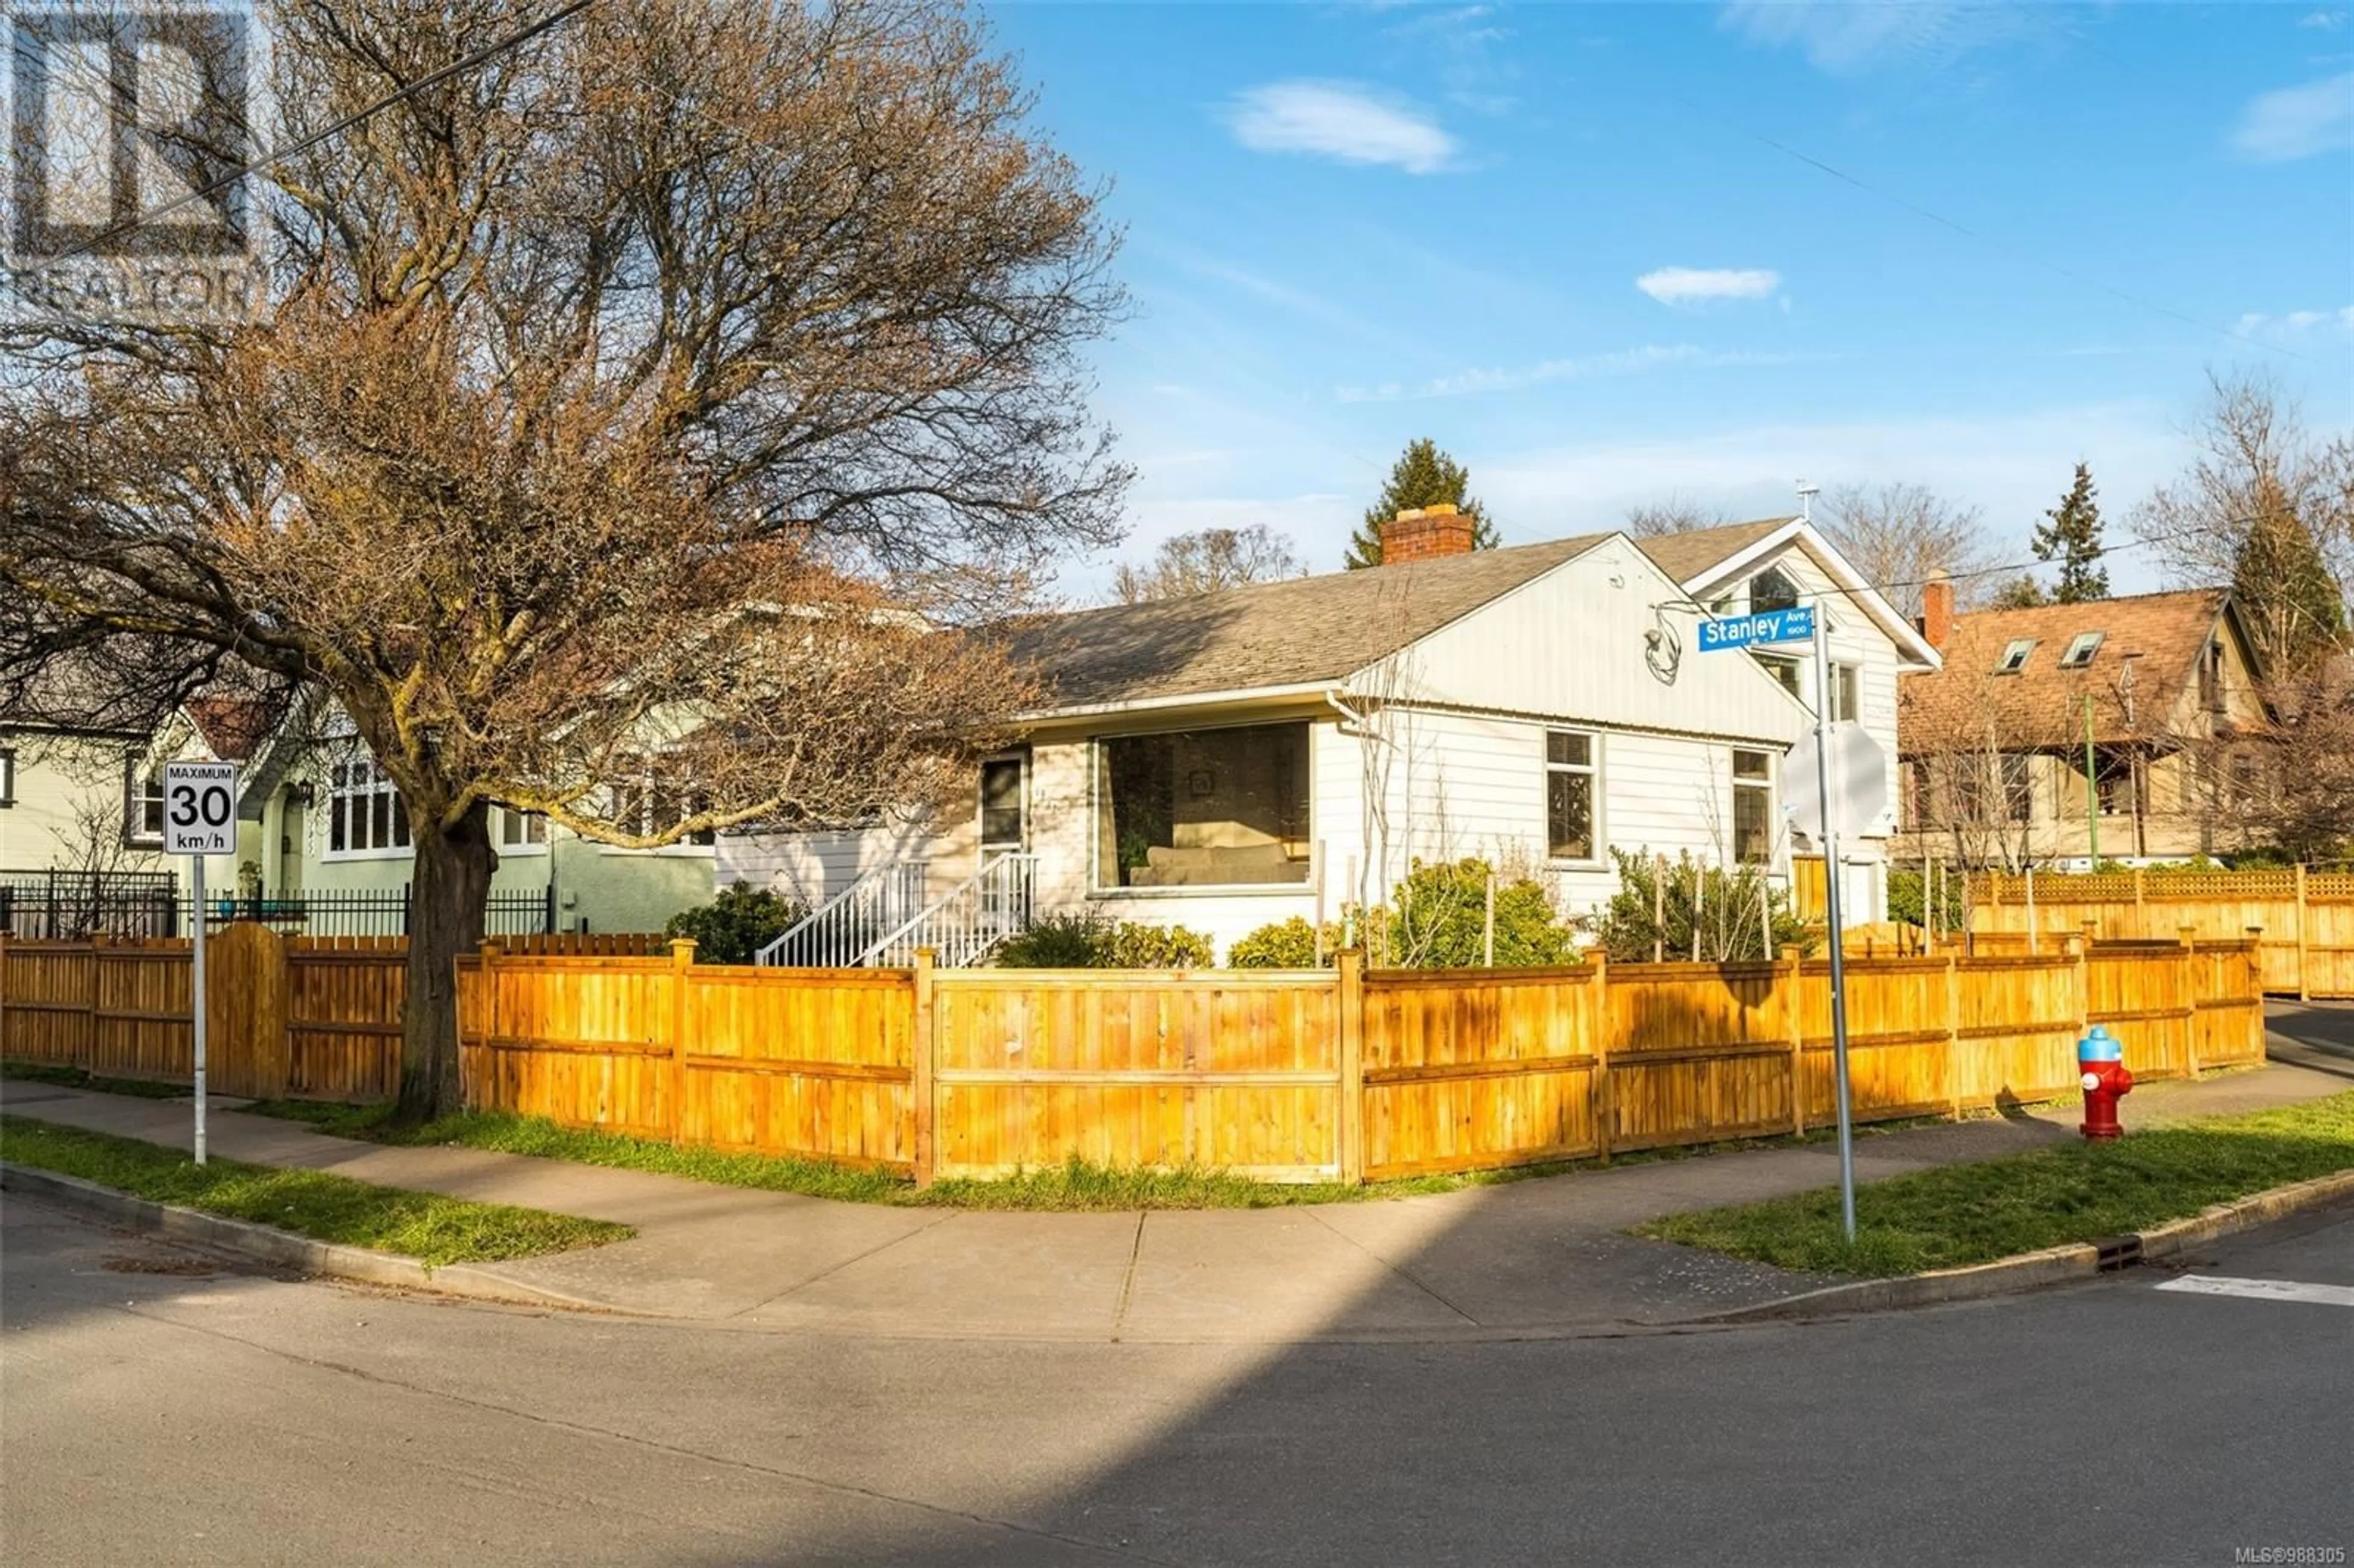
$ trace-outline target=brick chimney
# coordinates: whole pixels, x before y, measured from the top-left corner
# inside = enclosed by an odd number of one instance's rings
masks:
[[[1942,652],[1950,640],[1955,620],[1955,593],[1952,582],[1943,571],[1935,571],[1923,587],[1922,613],[1915,627],[1931,647]]]
[[[1419,559],[1469,554],[1473,550],[1473,522],[1452,503],[1436,503],[1426,507],[1405,510],[1382,529],[1383,565],[1394,565]]]

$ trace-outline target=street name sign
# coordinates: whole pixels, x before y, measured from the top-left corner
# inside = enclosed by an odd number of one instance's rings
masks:
[[[1703,652],[1805,641],[1814,638],[1816,628],[1816,609],[1809,605],[1782,609],[1755,612],[1742,616],[1705,619],[1699,626],[1699,647]]]

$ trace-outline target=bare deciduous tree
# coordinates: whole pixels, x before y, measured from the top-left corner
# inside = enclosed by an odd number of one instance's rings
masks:
[[[1827,493],[1816,514],[1819,526],[1852,565],[1908,620],[1920,615],[1922,582],[1941,569],[1956,580],[1957,595],[1967,601],[1995,558],[1977,508],[1953,504],[1916,483],[1887,482],[1871,486],[1847,486]]]
[[[1010,604],[1054,551],[1111,537],[1125,476],[1086,413],[1077,349],[1120,308],[1096,194],[1027,128],[1024,93],[974,26],[943,0],[851,0],[816,8],[722,0],[609,0],[526,44],[440,79],[278,167],[262,193],[283,238],[260,320],[231,334],[78,323],[14,345],[0,442],[0,698],[65,658],[84,671],[71,719],[149,717],[235,666],[282,689],[322,690],[401,791],[416,840],[402,1113],[428,1117],[457,1101],[452,959],[481,940],[494,804],[535,812],[605,842],[647,846],[741,822],[848,821],[950,780],[1024,696],[1021,675],[958,625]],[[278,0],[270,68],[292,137],[323,126],[515,32],[514,1]]]
[[[2155,492],[2136,512],[2136,532],[2153,542],[2170,577],[2186,586],[2233,585],[2268,677],[2303,680],[2310,665],[2334,650],[2346,633],[2345,596],[2354,578],[2354,437],[2319,443],[2306,431],[2296,408],[2267,377],[2210,374],[2211,404],[2192,435],[2200,454],[2182,477]]]
[[[1264,524],[1240,529],[1213,528],[1179,535],[1162,541],[1149,562],[1141,566],[1123,562],[1118,569],[1113,588],[1119,602],[1129,603],[1195,595],[1253,583],[1304,576],[1307,570],[1289,539]]]
[[[1638,539],[1659,537],[1723,526],[1736,520],[1721,510],[1672,493],[1665,501],[1628,507],[1625,514],[1625,532]]]

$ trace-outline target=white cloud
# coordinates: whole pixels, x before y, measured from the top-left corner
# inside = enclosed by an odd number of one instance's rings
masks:
[[[1668,266],[1635,279],[1635,287],[1658,302],[1672,306],[1697,305],[1718,300],[1770,298],[1778,289],[1782,279],[1776,271],[1762,269],[1700,269]]]
[[[1553,359],[1519,366],[1473,368],[1413,384],[1387,383],[1375,387],[1346,387],[1336,389],[1337,399],[1345,403],[1405,401],[1519,390],[1543,384],[1668,368],[1712,368],[1789,363],[1793,355],[1706,350],[1688,343],[1670,345],[1646,345],[1589,355]]]
[[[2296,310],[2276,316],[2251,312],[2239,317],[2232,329],[2233,334],[2242,338],[2279,343],[2306,337],[2317,328],[2354,331],[2354,305],[2333,310]]]
[[[2043,34],[2065,23],[2031,6],[1996,3],[1944,3],[1940,0],[1905,0],[1902,3],[1877,3],[1873,0],[1731,0],[1720,14],[1720,25],[1759,45],[1800,47],[1816,68],[1832,74],[1858,73],[1906,60],[1936,68],[1975,50]]]
[[[1297,79],[1266,84],[1240,94],[1230,110],[1229,123],[1237,141],[1253,150],[1308,154],[1355,164],[1394,166],[1415,174],[1433,174],[1450,167],[1459,149],[1457,141],[1438,124],[1416,111],[1384,101],[1366,89],[1351,83]]]
[[[2262,162],[2287,161],[2354,145],[2354,71],[2322,80],[2262,94],[2250,102],[2232,137],[2232,148],[2244,157]]]
[[[2324,30],[2334,30],[2344,26],[2348,18],[2348,13],[2342,10],[2317,9],[2302,16],[2298,23],[2299,27]]]

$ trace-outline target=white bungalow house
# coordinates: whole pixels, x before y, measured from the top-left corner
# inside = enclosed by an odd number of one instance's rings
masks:
[[[1543,882],[1564,915],[1605,903],[1618,881],[1610,850],[1755,863],[1787,877],[1793,846],[1778,801],[1781,758],[1812,725],[1807,658],[1697,651],[1700,614],[1819,600],[1830,619],[1836,714],[1858,719],[1893,758],[1897,674],[1936,668],[1936,653],[1807,523],[1781,518],[1638,543],[1616,532],[1474,553],[1468,520],[1438,508],[1404,514],[1386,535],[1384,567],[1046,617],[1017,635],[1054,699],[1027,718],[1027,744],[981,765],[969,813],[836,833],[722,835],[714,865],[718,883],[777,888],[822,912],[772,959],[790,962],[896,961],[920,940],[958,962],[979,957],[1010,898],[1034,909],[1191,927],[1225,947],[1263,924],[1381,902],[1415,861],[1479,855]],[[1862,826],[1843,884],[1858,918],[1882,916],[1885,821]]]

